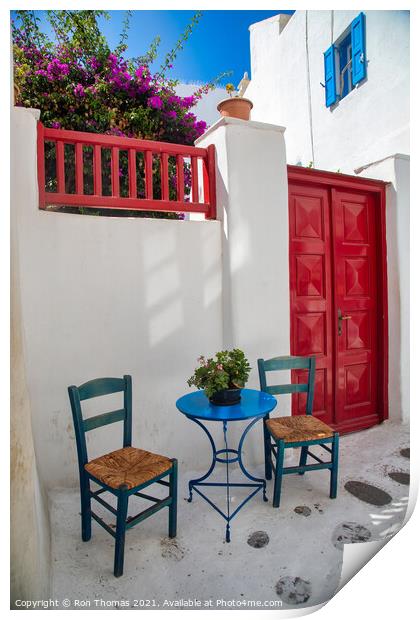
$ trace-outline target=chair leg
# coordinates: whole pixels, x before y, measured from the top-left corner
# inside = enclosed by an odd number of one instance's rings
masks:
[[[330,498],[332,499],[336,498],[337,494],[338,470],[339,448],[339,434],[334,432],[334,439],[332,445],[332,465],[330,483]]]
[[[299,466],[305,466],[307,461],[308,447],[309,446],[302,446],[301,451],[299,463]],[[300,474],[298,475],[304,475],[305,472],[303,471],[298,473]]]
[[[118,496],[117,507],[116,536],[114,564],[114,576],[118,577],[123,574],[124,556],[126,525],[128,506],[128,495],[127,491],[128,489],[126,485],[121,485]]]
[[[90,484],[89,477],[82,473],[80,481],[81,503],[81,518],[82,540],[86,542],[91,539],[91,507]]]
[[[170,495],[172,499],[171,503],[169,506],[169,538],[175,538],[177,531],[177,478],[178,468],[177,459],[173,459],[172,471],[171,471],[169,479],[169,485]]]
[[[277,452],[275,470],[274,490],[273,497],[273,507],[279,507],[280,501],[282,478],[283,471],[284,449],[285,445],[283,440],[276,441]]]
[[[263,426],[264,448],[265,472],[265,476],[266,480],[271,480],[272,478],[271,452],[271,441],[269,432],[266,426],[266,422],[269,418],[268,417],[263,419]]]

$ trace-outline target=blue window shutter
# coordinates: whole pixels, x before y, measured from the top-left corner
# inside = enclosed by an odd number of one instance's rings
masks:
[[[324,61],[325,83],[325,105],[328,107],[332,105],[336,102],[337,98],[336,80],[335,61],[335,49],[333,44],[324,54]]]
[[[364,13],[360,13],[353,21],[351,25],[352,58],[352,81],[354,86],[366,77],[366,62],[365,29],[365,17]]]

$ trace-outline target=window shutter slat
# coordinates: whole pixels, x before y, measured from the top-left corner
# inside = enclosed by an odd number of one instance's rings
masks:
[[[331,47],[327,49],[324,53],[324,62],[325,84],[325,105],[328,107],[332,105],[336,102],[337,98],[336,78],[335,63],[335,49],[333,44]]]
[[[352,58],[352,81],[354,86],[364,79],[366,76],[366,61],[365,38],[365,17],[364,13],[360,13],[353,21],[351,25]]]

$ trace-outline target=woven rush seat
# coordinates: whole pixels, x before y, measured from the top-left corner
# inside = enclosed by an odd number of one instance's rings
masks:
[[[328,425],[311,415],[299,415],[268,419],[266,425],[270,433],[276,440],[281,439],[288,443],[314,440],[333,436],[334,432]]]
[[[105,484],[112,488],[117,489],[122,485],[126,485],[130,489],[145,483],[171,469],[173,463],[169,458],[140,449],[132,447],[126,447],[109,453],[92,460],[85,465],[85,469],[93,476]]]

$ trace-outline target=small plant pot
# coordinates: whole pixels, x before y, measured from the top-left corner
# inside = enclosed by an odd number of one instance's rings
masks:
[[[223,100],[218,104],[217,109],[222,117],[224,116],[242,119],[243,120],[249,120],[250,116],[250,112],[254,104],[248,99],[241,97],[230,97]]]
[[[238,404],[241,400],[241,389],[235,389],[226,389],[216,392],[213,396],[209,398],[210,403],[214,405],[223,406],[228,406]]]

